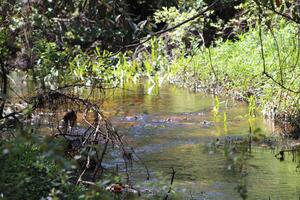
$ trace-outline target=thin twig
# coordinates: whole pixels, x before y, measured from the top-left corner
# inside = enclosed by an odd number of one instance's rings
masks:
[[[86,164],[83,171],[81,172],[80,176],[79,176],[77,181],[76,184],[78,185],[82,180],[82,178],[88,168],[89,168],[90,164],[90,156],[88,155],[86,162]]]
[[[172,175],[169,189],[165,197],[164,196],[164,200],[167,200],[172,190],[172,186],[174,181],[176,172],[175,171],[173,167],[172,168]]]
[[[131,146],[131,150],[132,152],[144,167],[146,171],[147,175],[147,178],[145,179],[149,180],[150,178],[150,174],[149,170],[147,166],[144,162],[137,154]]]
[[[300,21],[286,14],[279,12],[274,9],[273,9],[266,5],[257,1],[258,0],[254,0],[257,5],[262,6],[267,9],[275,13],[276,14],[281,16],[285,18],[298,24],[300,24]]]
[[[278,81],[272,76],[267,72],[266,65],[264,49],[262,37],[262,30],[261,26],[262,26],[261,22],[262,20],[260,14],[259,17],[259,35],[260,43],[261,57],[263,61],[263,74],[270,79],[275,83],[281,87],[282,88],[290,92],[295,93],[300,93],[300,90],[297,91],[287,87],[285,85]],[[258,4],[258,5],[260,9],[261,12],[260,4]]]
[[[100,168],[101,170],[102,168],[102,162],[103,160],[108,146],[109,140],[106,140],[103,151],[102,152],[101,156],[95,169],[94,172],[92,180],[96,181],[95,180],[96,176]]]

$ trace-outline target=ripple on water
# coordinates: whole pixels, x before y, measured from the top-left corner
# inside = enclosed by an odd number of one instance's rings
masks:
[[[291,161],[291,156],[287,155],[286,160],[281,162],[274,157],[274,151],[253,147],[251,157],[247,160],[244,175],[240,174],[228,169],[230,162],[224,154],[223,143],[231,141],[237,142],[243,141],[249,130],[249,124],[246,116],[248,112],[247,105],[224,98],[219,96],[220,103],[219,116],[214,118],[212,111],[215,100],[213,96],[191,93],[185,90],[174,88],[170,86],[161,88],[159,93],[155,95],[141,95],[148,91],[144,83],[141,87],[137,87],[135,92],[124,95],[124,91],[113,97],[111,108],[115,105],[115,110],[122,108],[123,116],[112,117],[113,123],[122,130],[126,129],[125,135],[131,141],[138,154],[148,166],[151,172],[160,172],[168,177],[172,166],[176,172],[175,184],[177,189],[192,199],[214,199],[218,200],[233,199],[241,199],[237,190],[238,186],[246,188],[248,199],[268,199],[269,195],[273,199],[296,199],[300,196],[299,175],[295,170],[297,163]],[[253,124],[253,128],[261,128],[264,135],[271,131],[267,129],[262,117],[258,116]],[[208,142],[216,141],[216,137],[220,139],[220,149],[211,153],[205,150]],[[137,175],[142,176],[143,170],[137,170]],[[227,119],[224,123],[224,112],[226,112]],[[127,118],[125,113],[131,113]],[[130,108],[127,106],[131,103]]]

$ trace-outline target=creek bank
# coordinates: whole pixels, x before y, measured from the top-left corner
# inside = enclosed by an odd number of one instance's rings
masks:
[[[259,88],[254,90],[254,89],[249,88],[242,91],[227,87],[223,86],[215,80],[202,80],[196,75],[192,71],[184,70],[180,73],[177,73],[177,75],[171,77],[169,81],[170,83],[175,85],[181,88],[185,88],[196,93],[199,92],[203,92],[216,95],[223,95],[231,97],[235,100],[247,103],[249,103],[249,99],[252,95],[257,100],[261,94],[261,89]],[[261,102],[258,100],[254,101],[258,107],[261,111],[264,117],[273,121],[276,126],[280,127],[282,135],[290,137],[294,139],[300,139],[300,113],[297,115],[288,114],[288,111],[284,112],[277,112],[276,107],[272,108],[262,108]]]

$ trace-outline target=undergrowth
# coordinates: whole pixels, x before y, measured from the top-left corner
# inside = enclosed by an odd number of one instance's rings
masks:
[[[236,98],[247,101],[250,96],[254,96],[256,102],[262,110],[263,114],[273,119],[283,122],[288,122],[297,127],[299,122],[300,108],[299,100],[300,94],[300,78],[299,57],[299,41],[297,36],[298,28],[294,25],[281,21],[272,31],[265,28],[262,35],[262,40],[263,46],[260,45],[259,28],[252,28],[249,32],[239,35],[238,41],[218,41],[215,46],[208,48],[197,48],[186,58],[181,55],[172,61],[170,67],[171,81],[178,84],[183,84],[187,87],[197,90],[202,89],[234,96]],[[263,47],[264,54],[260,52]],[[265,71],[264,64],[263,60],[265,60]]]
[[[0,175],[0,199],[6,200],[13,199],[84,199],[110,199],[112,196],[103,189],[89,189],[82,185],[74,185],[72,182],[72,171],[70,167],[63,166],[59,164],[57,158],[60,157],[57,152],[50,157],[51,151],[43,152],[43,145],[20,137],[20,138],[7,141],[3,140],[0,143],[0,164],[1,168]],[[67,164],[67,159],[64,159],[64,163]],[[56,149],[52,149],[53,153]]]

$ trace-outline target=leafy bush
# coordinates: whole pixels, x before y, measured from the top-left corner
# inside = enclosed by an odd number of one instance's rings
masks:
[[[45,158],[39,148],[35,145],[18,138],[17,140],[6,142],[1,140],[0,147],[0,161],[1,165],[0,178],[0,198],[5,199],[38,199],[45,198],[51,195],[56,191],[58,197],[66,199],[77,199],[84,191],[84,189],[67,182],[64,173],[49,159]],[[58,194],[57,191],[61,191]]]

